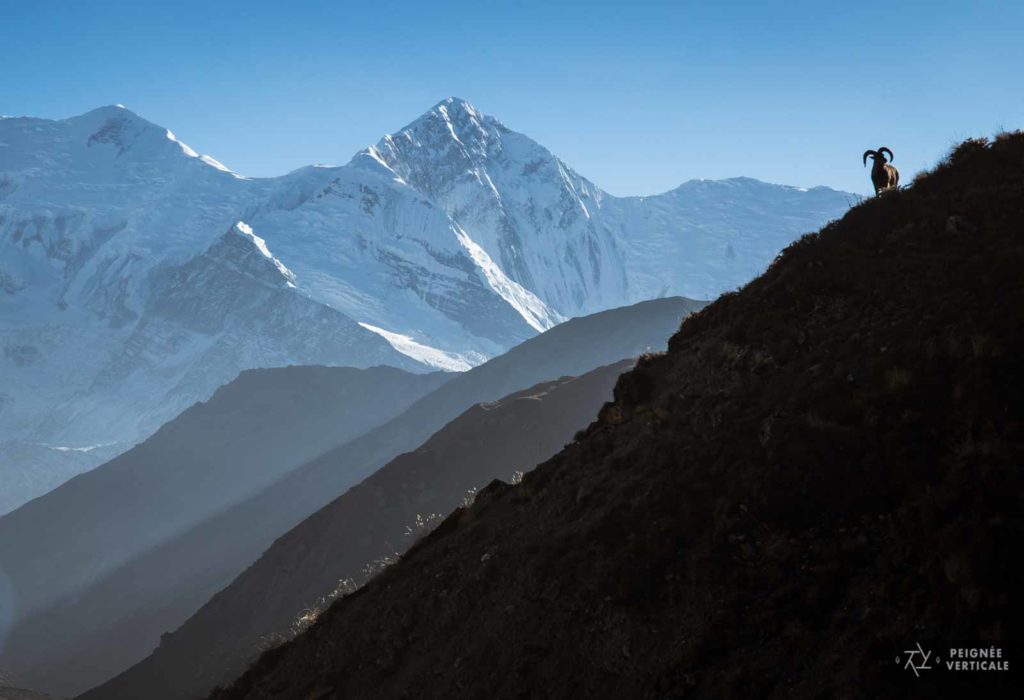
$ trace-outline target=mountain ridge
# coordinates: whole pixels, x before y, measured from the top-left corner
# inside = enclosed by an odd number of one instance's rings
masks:
[[[112,443],[124,450],[246,368],[298,364],[463,368],[473,366],[570,317],[670,295],[709,299],[748,280],[794,238],[844,211],[848,201],[842,193],[735,184],[713,186],[702,196],[657,195],[640,200],[611,198],[539,144],[461,101],[445,101],[342,166],[301,168],[277,178],[246,178],[228,171],[213,157],[199,155],[167,130],[120,106],[104,107],[66,120],[6,119],[0,122],[0,344],[0,366],[10,378],[0,397],[0,430],[10,442],[78,447]],[[293,276],[278,324],[262,323],[256,307],[239,303],[225,314],[198,303],[209,315],[199,326],[185,324],[179,308],[170,318],[158,310],[176,303],[160,283],[168,273],[209,262],[210,249],[241,220]],[[193,300],[223,298],[235,282],[206,274],[190,293]],[[322,337],[310,327],[305,345],[292,342],[296,327],[333,318],[336,330]],[[29,484],[44,450],[16,478]],[[353,356],[350,345],[377,346],[374,357]],[[84,466],[101,455],[82,452],[74,460]]]
[[[37,609],[73,594],[82,586],[133,557],[190,528],[197,521],[245,499],[319,453],[389,421],[417,399],[440,386],[451,377],[442,373],[415,375],[389,366],[362,369],[304,366],[243,372],[238,378],[160,428],[152,437],[90,472],[76,476],[53,491],[0,518],[0,567],[10,594],[10,622],[18,622]],[[352,410],[351,398],[361,397],[361,411]]]
[[[20,610],[0,657],[31,685],[63,694],[81,692],[136,662],[157,644],[161,633],[176,628],[214,593],[246,568],[280,536],[402,452],[415,448],[476,402],[491,401],[554,377],[579,375],[622,358],[661,348],[685,315],[703,306],[703,302],[670,297],[569,320],[468,371],[448,376],[445,382],[381,425],[339,444],[335,430],[319,435],[321,450],[298,464],[290,451],[283,456],[269,424],[261,433],[260,472],[277,476],[239,500],[242,483],[231,490],[236,498],[219,510],[208,507],[180,531],[187,505],[194,482],[179,477],[176,501],[161,495],[160,483],[175,483],[174,472],[183,470],[198,483],[209,483],[226,470],[235,472],[258,459],[239,460],[231,444],[213,443],[217,450],[170,441],[188,469],[166,460],[139,465],[126,454],[0,520],[0,566],[7,568],[13,602]],[[146,514],[171,509],[180,533],[140,549],[91,583],[82,574],[97,564],[94,550],[107,551],[90,534],[113,529],[118,542],[137,540],[166,524]],[[103,476],[135,486],[134,496],[125,504],[109,503],[127,488],[77,490],[78,483],[94,484]],[[357,411],[358,402],[345,407],[346,395],[320,396],[330,386],[317,387],[319,401]],[[131,519],[110,514],[133,507],[141,512],[135,533]],[[292,417],[289,435],[296,436],[295,423],[313,407],[303,403],[307,410]],[[285,370],[262,370],[268,378],[287,376]],[[238,412],[239,428],[247,429],[246,413]],[[402,376],[398,370],[381,367],[377,372]],[[153,451],[153,437],[137,449]],[[359,371],[333,367],[328,371],[343,374]],[[431,381],[431,377],[418,375],[408,383]],[[62,574],[64,563],[76,562],[71,571]],[[202,422],[203,432],[217,429]],[[126,467],[114,474],[115,463]]]
[[[633,363],[626,361],[595,369],[579,377],[563,377],[529,387],[495,401],[473,405],[411,451],[398,456],[282,536],[249,567],[176,630],[165,635],[153,654],[118,676],[81,696],[83,700],[146,697],[163,700],[200,696],[239,673],[259,648],[291,634],[293,625],[305,625],[335,592],[361,584],[376,567],[402,553],[415,539],[426,534],[443,514],[496,478],[514,479],[515,472],[526,472],[564,445],[610,395],[616,377]]]
[[[791,244],[763,275],[685,320],[664,354],[647,356],[617,381],[613,399],[574,443],[512,485],[495,481],[361,589],[337,601],[297,638],[268,652],[218,698],[386,697],[771,697],[1017,697],[1020,680],[1012,673],[913,672],[892,661],[909,648],[997,647],[1013,653],[1024,623],[1014,551],[1024,529],[1020,459],[1024,452],[1024,322],[1005,310],[1023,308],[1024,133],[963,143],[943,164],[905,189],[867,201],[821,231]]]

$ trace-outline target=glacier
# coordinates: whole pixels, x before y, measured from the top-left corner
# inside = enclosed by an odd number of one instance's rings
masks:
[[[615,197],[601,190],[539,144],[458,98],[446,98],[405,127],[362,150],[343,166],[309,166],[275,178],[248,178],[179,141],[173,133],[116,104],[64,120],[0,117],[0,454],[0,515],[132,445],[245,369],[300,364],[367,366],[388,364],[416,371],[467,369],[569,318],[672,294],[706,300],[740,286],[760,272],[791,240],[844,213],[854,196],[824,187],[802,189],[744,179],[687,182],[667,193],[644,197]]]

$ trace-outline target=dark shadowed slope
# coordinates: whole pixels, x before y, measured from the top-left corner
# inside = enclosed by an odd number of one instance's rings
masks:
[[[394,566],[330,608],[299,638],[268,653],[220,698],[442,698],[1019,697],[1020,667],[1008,674],[934,672],[919,679],[893,662],[916,642],[939,650],[954,643],[997,646],[1022,637],[1022,582],[1018,558],[1024,530],[1024,316],[1024,136],[1014,134],[989,147],[967,143],[943,166],[905,191],[885,195],[852,210],[843,220],[793,244],[763,276],[686,321],[665,355],[642,362],[617,382],[615,398],[581,439],[512,487],[497,484],[481,492],[472,508],[458,510]]]
[[[630,360],[595,370],[581,377],[548,381],[493,403],[477,404],[444,427],[415,451],[401,455],[283,536],[249,569],[216,596],[177,631],[165,637],[152,656],[84,697],[89,698],[188,698],[201,696],[214,686],[232,681],[266,644],[287,634],[304,611],[325,605],[323,599],[343,581],[342,589],[362,583],[372,565],[402,552],[464,499],[469,490],[480,488],[496,478],[511,479],[516,471],[527,471],[571,440],[573,433],[588,424],[602,404],[609,399],[617,376],[632,365]]]
[[[113,643],[125,648],[149,649],[169,626],[175,626],[252,560],[212,559],[173,569],[158,565],[136,568],[116,585],[99,592],[89,589],[94,580],[116,574],[120,567],[194,527],[324,451],[381,424],[451,377],[442,373],[419,375],[388,367],[365,369],[312,367],[244,371],[236,380],[217,391],[208,402],[194,405],[135,448],[0,519],[0,569],[12,587],[16,626],[4,644],[1,661],[32,686],[66,694],[76,688],[63,679],[74,674],[75,662],[90,648],[99,658],[82,670],[95,683],[117,669],[118,654],[98,643],[101,631],[122,624]],[[149,607],[154,619],[145,621],[132,618],[138,606]],[[200,592],[177,586],[193,576],[201,578]]]
[[[493,400],[554,377],[578,375],[622,358],[636,356],[649,349],[662,350],[684,316],[702,307],[705,303],[679,298],[667,298],[570,320],[457,377],[411,406],[402,416],[301,467],[248,500],[203,523],[158,554],[148,566],[166,567],[169,562],[184,562],[191,558],[201,562],[223,559],[240,561],[242,567],[254,561],[274,540],[397,455],[418,446],[431,435],[475,403]],[[181,575],[173,592],[182,596],[189,588],[191,583]],[[143,659],[151,648],[134,648],[132,662]],[[112,581],[115,589],[127,579]],[[238,533],[227,538],[222,533]],[[58,610],[53,619],[61,618]]]

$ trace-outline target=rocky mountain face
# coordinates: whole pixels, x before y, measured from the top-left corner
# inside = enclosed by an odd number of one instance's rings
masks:
[[[133,450],[0,519],[0,563],[8,571],[17,618],[0,655],[0,664],[10,666],[31,686],[67,695],[83,692],[143,659],[158,644],[161,634],[175,629],[215,593],[256,560],[277,538],[404,451],[416,448],[473,404],[495,400],[553,377],[576,376],[623,358],[661,349],[684,316],[702,307],[704,303],[670,297],[567,321],[464,373],[458,373],[387,422],[340,444],[344,427],[365,405],[368,418],[374,401],[386,403],[387,387],[353,383],[344,391],[328,382],[306,395],[288,389],[287,371],[314,381],[313,369],[297,368],[254,375],[281,380],[261,383],[263,399],[246,390],[243,373],[232,401],[194,407]],[[399,396],[434,377],[402,379],[398,370],[370,369],[410,385]],[[319,415],[319,402],[338,411],[338,419]],[[182,419],[190,430],[176,429]],[[335,368],[326,371],[361,373]]]
[[[611,398],[615,378],[633,364],[630,360],[596,369],[578,378],[565,377],[543,383],[495,401],[475,405],[442,428],[417,449],[399,456],[283,536],[253,565],[173,633],[165,636],[152,656],[82,698],[198,698],[241,673],[261,649],[283,639],[308,621],[338,593],[352,589],[431,530],[443,517],[495,478],[515,479],[568,443],[576,431],[586,426],[603,403]]]
[[[312,363],[364,367],[384,363],[408,369],[465,370],[572,316],[670,295],[709,298],[746,282],[795,237],[844,212],[851,198],[823,187],[808,191],[745,180],[690,183],[661,196],[619,199],[604,193],[537,144],[459,99],[446,99],[407,127],[337,167],[306,167],[279,178],[251,179],[235,174],[209,156],[200,156],[165,130],[121,107],[105,107],[71,119],[0,118],[0,366],[6,379],[0,391],[0,453],[15,458],[4,463],[5,511],[51,488],[69,473],[88,468],[127,448],[246,368]]]
[[[623,244],[596,216],[606,194],[567,167],[543,147],[458,99],[449,98],[397,134],[387,136],[365,153],[382,162],[418,192],[448,213],[461,231],[481,247],[509,277],[534,292],[559,313],[573,316],[652,297],[631,297],[624,261],[628,253]]]
[[[1024,322],[1013,310],[1024,308],[1024,135],[1017,133],[991,143],[968,141],[932,173],[851,210],[842,220],[792,244],[764,274],[735,294],[727,294],[685,321],[664,355],[647,357],[616,383],[614,397],[577,441],[512,485],[495,481],[360,590],[337,601],[295,640],[271,650],[218,698],[395,697],[694,697],[1019,697],[1019,678],[1012,672],[911,671],[893,660],[909,648],[1001,647],[1011,654],[1024,626],[1016,548],[1024,531],[1024,390]]]

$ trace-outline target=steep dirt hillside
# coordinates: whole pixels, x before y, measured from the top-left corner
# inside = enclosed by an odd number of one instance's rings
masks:
[[[1012,641],[1021,639],[1024,423],[1024,135],[962,144],[946,163],[905,190],[873,199],[787,249],[762,277],[688,319],[663,355],[647,360],[618,381],[614,399],[579,440],[513,486],[494,483],[363,589],[338,601],[302,636],[267,653],[219,698],[699,698],[1020,697],[1020,663]],[[918,676],[895,661],[918,643],[943,658],[951,646],[1002,647],[1011,658],[1010,672],[953,672],[940,663]]]
[[[403,552],[475,491],[496,478],[511,479],[559,451],[611,396],[617,376],[634,364],[630,359],[594,370],[580,377],[566,377],[542,383],[496,401],[474,405],[416,449],[399,456],[277,540],[260,559],[212,599],[175,632],[165,635],[152,655],[82,698],[170,700],[198,697],[241,673],[266,645],[290,636],[298,621],[310,619],[310,612],[326,606],[333,592],[341,592],[363,583],[379,566]]]

